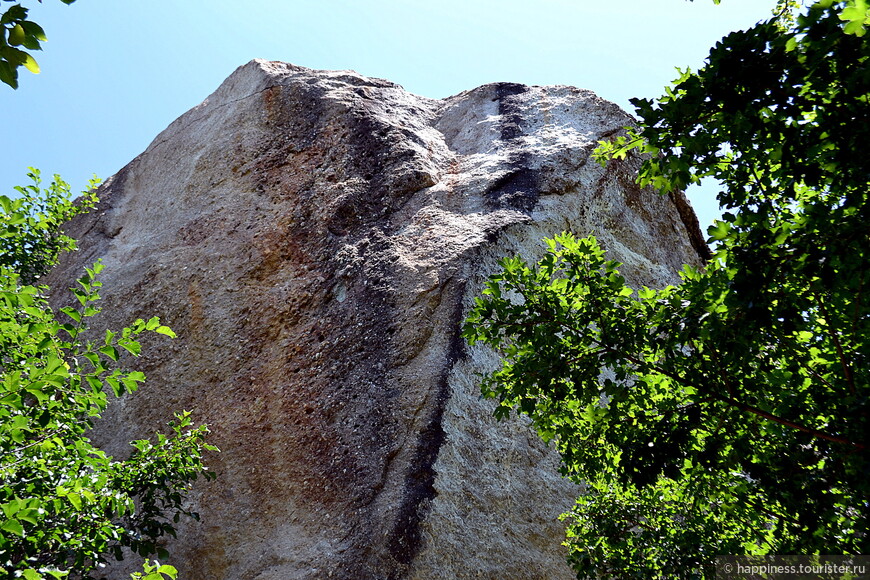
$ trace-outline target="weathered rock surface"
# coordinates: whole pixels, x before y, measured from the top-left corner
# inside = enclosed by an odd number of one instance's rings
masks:
[[[185,525],[169,549],[184,578],[266,580],[311,579],[568,578],[557,515],[569,508],[576,490],[556,474],[557,458],[520,422],[496,424],[478,394],[477,373],[496,363],[491,354],[464,345],[458,327],[474,295],[501,256],[517,252],[534,259],[542,250],[541,238],[565,230],[596,234],[634,283],[665,284],[684,261],[697,262],[698,231],[687,203],[639,190],[633,183],[636,160],[601,167],[588,158],[597,141],[630,121],[625,112],[585,90],[565,86],[535,87],[504,83],[488,85],[439,101],[414,96],[392,83],[347,72],[315,71],[283,63],[255,60],[237,70],[214,94],[170,125],[147,149],[101,188],[99,210],[71,224],[81,248],[50,275],[54,286],[73,279],[92,261],[103,259],[104,324],[115,328],[137,317],[159,315],[180,335],[176,341],[150,340],[139,363],[150,379],[139,393],[114,404],[95,437],[110,450],[148,433],[183,408],[210,425],[221,452],[208,460],[219,477],[192,495],[203,523]]]

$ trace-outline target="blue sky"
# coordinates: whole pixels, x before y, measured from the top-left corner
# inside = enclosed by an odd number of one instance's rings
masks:
[[[565,84],[588,88],[630,110],[629,97],[656,97],[676,74],[675,67],[700,67],[710,47],[729,31],[745,28],[769,16],[774,0],[724,0],[718,7],[710,0],[536,0],[244,0],[79,0],[68,7],[57,0],[21,0],[49,36],[43,52],[35,54],[43,73],[20,72],[20,87],[16,92],[0,84],[0,108],[3,112],[0,192],[9,194],[13,185],[25,183],[26,166],[36,166],[46,174],[59,173],[79,191],[93,173],[105,179],[143,151],[151,140],[174,119],[203,100],[237,67],[254,58],[280,60],[316,69],[352,69],[364,75],[388,79],[417,94],[439,99],[489,82],[506,81],[540,85]],[[717,215],[714,186],[690,193],[703,224]]]

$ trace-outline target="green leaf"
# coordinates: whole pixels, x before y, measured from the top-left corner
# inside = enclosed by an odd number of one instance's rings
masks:
[[[113,377],[106,377],[105,382],[109,385],[113,392],[116,397],[120,397],[124,391],[120,381]]]
[[[99,352],[100,352],[114,361],[118,360],[119,356],[118,352],[116,348],[110,345],[106,345],[99,348]]]
[[[24,521],[34,526],[39,525],[38,511],[35,509],[26,509],[18,512],[17,517],[18,520]]]
[[[6,515],[7,519],[11,519],[20,511],[21,507],[21,500],[15,499],[6,503],[2,505],[2,512]]]
[[[154,332],[168,336],[171,338],[177,338],[177,336],[174,332],[170,327],[161,325],[154,329]]]
[[[128,378],[133,381],[140,382],[144,382],[146,379],[145,373],[138,371],[133,371],[128,374]]]
[[[32,383],[26,387],[25,386],[25,391],[33,396],[37,399],[38,403],[42,404],[46,402],[49,398],[49,393],[45,392],[44,388],[45,384],[43,383]]]
[[[76,493],[70,493],[66,495],[67,499],[73,506],[77,511],[82,511],[82,505],[81,496]]]
[[[17,74],[15,69],[7,62],[3,60],[0,60],[0,81],[8,85],[14,89],[18,89]]]
[[[44,31],[39,25],[33,22],[29,21],[24,21],[20,23],[26,34],[33,37],[39,41],[47,41]]]
[[[13,211],[13,207],[17,207],[17,204],[13,204],[13,201],[8,197],[4,195],[0,195],[0,206],[6,214],[11,214]]]
[[[7,31],[8,33],[7,42],[12,46],[16,46],[20,45],[24,42],[26,34],[24,29],[20,23],[16,23],[12,28]]]
[[[21,537],[25,537],[25,532],[23,526],[18,520],[14,519],[9,519],[0,524],[0,530],[2,530]]]
[[[77,309],[70,307],[64,307],[59,310],[68,316],[78,323],[82,321],[82,315]]]
[[[21,21],[26,19],[28,13],[28,9],[23,7],[20,4],[16,4],[7,9],[7,11],[0,16],[0,23],[5,24],[17,21]]]
[[[865,26],[870,18],[868,11],[866,0],[850,0],[849,6],[842,11],[839,16],[840,20],[846,21],[847,23],[844,28],[844,32],[858,36],[863,36],[866,32]]]
[[[128,340],[119,341],[119,346],[120,346],[135,356],[139,355],[141,351],[141,347],[140,343],[136,341],[131,339],[126,339]]]

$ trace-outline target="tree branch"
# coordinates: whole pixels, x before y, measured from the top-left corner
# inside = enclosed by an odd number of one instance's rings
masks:
[[[852,446],[862,451],[866,449],[865,445],[811,428],[777,416],[753,406],[743,403],[731,397],[713,392],[709,394],[716,399],[744,411],[783,425],[790,427],[818,438],[841,444]],[[659,366],[642,361],[631,355],[626,354],[605,345],[599,345],[604,349],[623,357],[643,368],[647,368],[674,380],[680,384],[701,390],[703,387],[696,385],[673,373]]]

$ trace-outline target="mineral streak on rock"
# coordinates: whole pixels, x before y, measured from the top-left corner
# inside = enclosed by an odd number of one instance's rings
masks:
[[[500,257],[517,252],[532,260],[542,253],[541,238],[566,230],[596,234],[634,284],[664,285],[684,262],[696,262],[703,245],[691,210],[683,198],[660,197],[633,184],[638,160],[614,161],[605,169],[588,158],[597,140],[631,121],[626,113],[588,91],[566,86],[487,85],[440,101],[414,96],[395,84],[345,71],[320,71],[257,59],[238,69],[204,102],[174,121],[143,153],[101,187],[99,209],[70,225],[82,248],[53,271],[48,282],[61,288],[98,258],[105,262],[102,322],[116,328],[138,317],[158,315],[180,335],[174,342],[150,338],[138,363],[150,379],[138,393],[114,403],[94,438],[114,453],[169,419],[173,410],[190,409],[198,421],[208,423],[222,452],[208,458],[219,479],[197,488],[191,499],[203,522],[183,525],[169,548],[184,578],[208,580],[534,578],[571,578],[561,546],[563,527],[555,518],[570,506],[577,490],[557,476],[557,457],[520,421],[494,423],[489,403],[478,399],[478,374],[498,363],[491,353],[464,345],[458,330],[467,308]]]

